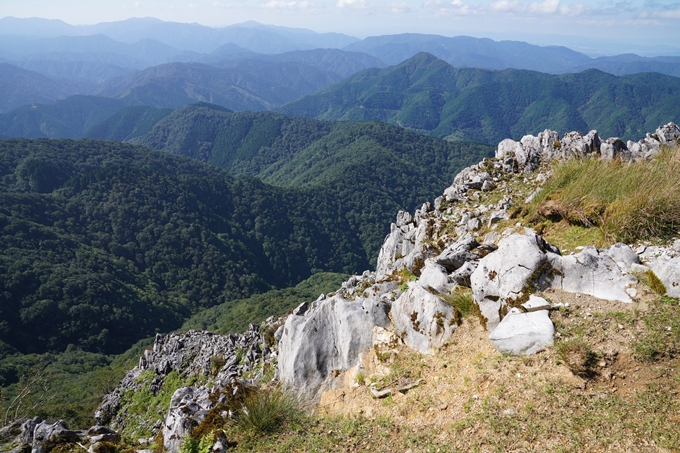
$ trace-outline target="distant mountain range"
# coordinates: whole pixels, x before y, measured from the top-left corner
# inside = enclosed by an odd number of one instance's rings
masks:
[[[133,18],[117,22],[101,23],[89,26],[72,26],[62,21],[36,18],[22,19],[11,17],[5,17],[0,20],[0,28],[2,35],[33,36],[52,38],[66,36],[83,36],[104,35],[121,42],[132,44],[145,39],[152,39],[182,51],[190,51],[208,54],[226,43],[234,43],[258,53],[272,54],[298,50],[306,50],[318,48],[341,48],[359,39],[339,33],[317,33],[310,30],[265,25],[252,21],[220,28],[213,28],[197,24],[166,22],[153,18]]]
[[[253,60],[232,60],[218,67],[195,63],[174,63],[132,73],[125,78],[112,80],[99,89],[100,96],[73,96],[50,104],[25,106],[0,115],[0,136],[36,138],[77,138],[85,136],[126,141],[145,133],[175,108],[195,102],[209,102],[234,110],[262,111],[275,108],[286,115],[332,121],[382,121],[421,133],[447,139],[495,143],[507,137],[517,138],[549,128],[561,131],[598,129],[603,136],[618,136],[625,139],[639,136],[656,125],[680,120],[680,78],[654,73],[647,73],[618,77],[594,69],[575,74],[551,75],[532,71],[514,70],[495,71],[457,68],[427,53],[422,53],[398,65],[382,69],[366,69],[334,84],[341,76],[300,63]]]
[[[10,62],[55,60],[64,61],[99,61],[123,68],[141,69],[160,64],[174,62],[199,62],[211,64],[236,55],[245,56],[249,53],[274,55],[293,51],[331,48],[366,53],[387,64],[397,64],[425,51],[459,68],[506,69],[525,69],[556,74],[581,71],[592,67],[618,76],[641,72],[659,72],[677,77],[680,73],[680,57],[663,57],[647,58],[632,54],[609,57],[593,58],[562,46],[539,46],[517,41],[494,41],[490,39],[464,36],[450,37],[422,34],[400,34],[368,37],[362,40],[338,33],[318,33],[308,30],[265,25],[253,21],[220,28],[213,28],[196,24],[165,22],[152,18],[137,18],[88,26],[71,26],[61,21],[33,18],[24,20],[6,16],[0,20],[0,57]]]
[[[400,64],[383,69],[371,69],[360,72],[316,94],[305,97],[277,109],[285,114],[327,120],[376,120],[398,125],[437,137],[495,143],[507,137],[519,138],[526,134],[537,133],[547,128],[561,131],[598,129],[603,136],[618,136],[626,139],[640,136],[657,125],[680,120],[680,78],[654,73],[645,73],[618,77],[593,69],[575,74],[552,75],[530,71],[509,69],[501,71],[456,68],[430,54],[422,53]]]

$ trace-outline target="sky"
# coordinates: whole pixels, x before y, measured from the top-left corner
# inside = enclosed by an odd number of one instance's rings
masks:
[[[166,21],[191,22],[217,27],[253,20],[267,24],[305,28],[320,32],[339,32],[362,38],[375,35],[411,32],[438,34],[448,36],[464,35],[489,38],[521,40],[540,45],[565,45],[592,55],[634,52],[649,55],[655,54],[680,55],[680,0],[662,1],[651,0],[586,2],[575,0],[548,0],[540,1],[506,0],[481,1],[467,0],[67,0],[0,0],[0,17],[38,17],[61,20],[76,25],[122,20],[132,17],[155,17]]]

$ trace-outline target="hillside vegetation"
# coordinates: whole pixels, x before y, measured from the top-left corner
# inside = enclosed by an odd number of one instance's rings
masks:
[[[83,351],[70,346],[60,354],[22,354],[0,342],[0,384],[5,400],[1,402],[4,415],[18,392],[37,376],[31,394],[20,406],[13,409],[18,416],[36,415],[48,419],[64,419],[72,426],[88,426],[94,423],[93,415],[104,394],[111,391],[129,369],[136,365],[144,349],[153,344],[153,337],[138,341],[122,354],[114,355]],[[199,312],[186,321],[180,330],[197,329],[209,329],[220,334],[239,333],[247,329],[249,323],[258,323],[270,316],[281,316],[301,303],[317,298],[319,294],[333,291],[347,278],[347,274],[318,273],[290,288],[269,291],[249,298],[236,300]],[[37,409],[31,410],[34,405]]]
[[[664,148],[656,160],[636,163],[632,165],[618,161],[608,162],[601,160],[572,160],[556,164],[550,181],[538,194],[527,210],[530,214],[528,219],[542,229],[563,220],[575,226],[596,229],[599,237],[599,245],[612,244],[616,242],[631,243],[642,241],[664,241],[677,237],[680,224],[680,198],[677,176],[680,171],[680,154],[676,149]]]
[[[0,223],[1,261],[0,290],[0,340],[22,352],[60,351],[72,344],[90,351],[121,352],[140,338],[179,327],[184,319],[197,310],[275,287],[289,287],[319,271],[356,271],[369,265],[360,237],[362,224],[349,222],[341,200],[318,193],[283,191],[253,180],[235,180],[216,169],[188,159],[128,145],[93,141],[39,141],[16,140],[0,142],[2,173]]]
[[[638,138],[659,125],[678,120],[677,104],[680,100],[680,79],[653,73],[616,77],[593,69],[575,74],[553,75],[510,69],[499,71],[455,68],[429,54],[421,53],[401,64],[383,69],[369,69],[356,74],[316,94],[305,97],[277,109],[285,114],[327,120],[373,120],[384,121],[435,136],[455,140],[471,140],[494,144],[506,138],[520,139],[524,134],[535,134],[549,128],[562,133],[573,130],[586,131],[597,129],[602,137],[617,136],[625,140]]]

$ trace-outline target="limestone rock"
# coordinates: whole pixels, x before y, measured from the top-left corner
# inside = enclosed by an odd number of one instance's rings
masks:
[[[418,283],[425,288],[430,287],[442,292],[447,292],[453,289],[456,286],[450,282],[446,269],[441,265],[430,259],[425,261],[424,267],[422,270]]]
[[[550,303],[543,298],[533,295],[529,295],[529,300],[521,305],[523,311],[528,312],[532,312],[542,310],[546,310],[550,309]]]
[[[356,365],[360,354],[373,346],[373,326],[391,327],[388,315],[389,305],[382,300],[358,298],[354,301],[348,301],[337,295],[320,302],[303,316],[290,315],[286,320],[279,347],[279,377],[284,384],[293,386],[303,393],[315,393],[333,372],[343,372]]]
[[[635,264],[641,264],[638,256],[627,244],[618,243],[613,245],[604,251],[622,270],[627,271],[631,270],[632,266]]]
[[[656,130],[656,135],[662,144],[671,144],[675,142],[677,145],[677,141],[680,140],[680,128],[675,123],[672,122],[660,127]]]
[[[673,258],[667,254],[663,254],[648,264],[649,266],[654,273],[663,283],[666,288],[667,292],[666,294],[671,297],[680,298],[680,257]]]
[[[411,347],[423,353],[432,353],[435,348],[441,347],[446,340],[451,337],[456,327],[454,310],[452,306],[446,303],[440,298],[418,285],[413,285],[393,303],[391,314],[397,335],[401,335],[404,342]]]
[[[536,285],[544,267],[549,265],[545,249],[545,241],[539,236],[534,234],[528,235],[513,234],[501,240],[496,251],[481,259],[477,268],[471,275],[471,286],[475,301],[478,305],[482,314],[486,319],[486,330],[494,330],[501,320],[501,308],[508,304],[512,305],[523,297],[528,297],[532,285]]]
[[[495,347],[502,353],[517,355],[523,354],[528,355],[532,354],[544,348],[553,344],[553,338],[555,330],[547,310],[541,310],[532,312],[524,313],[513,307],[498,325],[490,334],[490,338]]]
[[[55,446],[60,443],[75,442],[80,438],[77,433],[68,429],[66,422],[62,420],[60,420],[52,424],[46,421],[40,422],[35,428],[33,434],[32,449],[32,453],[42,453],[50,451]]]
[[[560,256],[550,253],[549,258],[553,270],[550,276],[552,280],[552,287],[561,289],[568,292],[578,292],[588,294],[601,299],[625,302],[633,302],[626,292],[628,286],[637,282],[636,278],[629,274],[624,273],[605,250],[601,253],[596,247],[586,247],[580,253],[566,256]]]
[[[436,263],[444,267],[447,271],[452,272],[463,266],[466,262],[478,260],[478,256],[471,252],[471,251],[479,246],[478,242],[474,238],[471,234],[467,234],[454,243],[448,246],[442,251],[440,255],[435,258]]]
[[[171,399],[169,409],[162,427],[162,432],[165,450],[169,453],[174,453],[178,452],[184,439],[203,419],[214,405],[210,400],[210,393],[208,389],[204,388],[183,387],[176,390]]]

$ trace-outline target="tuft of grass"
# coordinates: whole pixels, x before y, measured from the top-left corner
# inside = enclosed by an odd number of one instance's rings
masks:
[[[537,223],[544,217],[552,220],[565,219],[572,224],[599,228],[605,243],[623,242],[630,243],[640,240],[666,240],[676,235],[680,226],[680,190],[678,190],[677,175],[680,171],[680,149],[663,147],[655,160],[632,163],[594,159],[573,159],[555,164],[552,176],[529,208],[529,219]]]
[[[460,325],[462,319],[471,315],[476,315],[481,316],[479,308],[474,301],[473,294],[469,288],[457,287],[455,292],[450,295],[442,295],[443,299],[453,307],[455,312],[454,317],[455,322]]]
[[[237,424],[245,431],[255,434],[264,434],[276,431],[287,425],[304,422],[306,415],[302,402],[299,397],[286,390],[279,388],[261,388],[250,393],[243,401],[243,405],[238,412]]]
[[[574,338],[558,343],[556,348],[558,355],[566,365],[575,375],[586,378],[591,377],[595,374],[595,369],[597,357],[596,353],[592,349],[590,344],[581,338]]]
[[[658,278],[654,272],[650,269],[645,273],[646,281],[649,287],[656,293],[661,296],[666,295],[667,289],[662,281]]]

